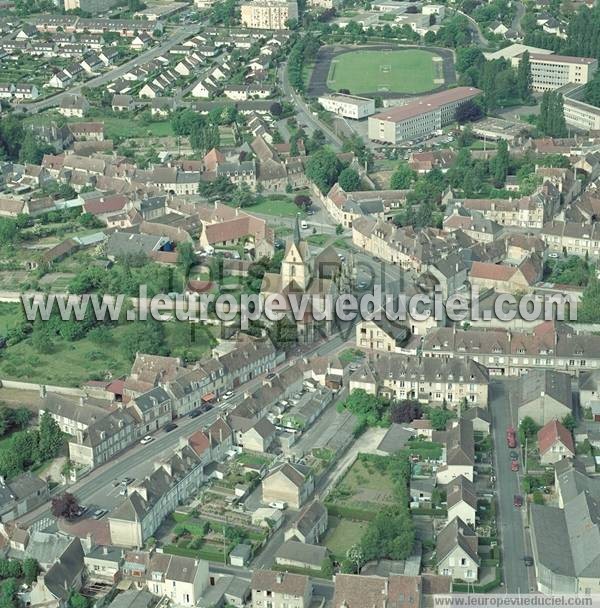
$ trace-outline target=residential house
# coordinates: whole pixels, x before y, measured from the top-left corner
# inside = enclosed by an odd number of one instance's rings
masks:
[[[0,521],[5,522],[11,521],[20,517],[44,503],[49,499],[49,492],[48,483],[42,480],[31,472],[25,472],[9,480],[0,477]]]
[[[96,582],[114,584],[118,583],[121,577],[121,567],[123,560],[123,553],[122,549],[117,547],[96,545],[91,550],[87,551],[84,557],[85,571],[85,575],[87,580]]]
[[[283,543],[277,551],[275,555],[275,563],[281,567],[299,568],[305,570],[312,570],[320,572],[323,565],[328,556],[328,549],[322,546],[304,543],[293,540],[288,540]]]
[[[436,476],[437,482],[444,485],[449,483],[453,480],[460,476],[464,476],[468,481],[473,482],[475,461],[473,427],[471,422],[460,417],[448,430],[433,434],[433,440],[444,443],[446,448],[446,462],[437,469]]]
[[[293,508],[298,509],[307,501],[314,491],[314,478],[309,467],[299,464],[283,463],[271,471],[262,481],[263,502],[269,503],[270,502],[281,501],[286,503]]]
[[[449,524],[454,518],[458,518],[470,526],[474,527],[476,522],[477,500],[476,488],[472,481],[461,475],[454,479],[446,486],[447,502],[447,520]]]
[[[356,326],[356,345],[360,348],[371,350],[395,353],[401,351],[403,345],[408,339],[409,335],[409,331],[406,326],[394,323],[388,320],[386,316],[382,316],[381,319],[365,320],[360,320]]]
[[[84,569],[84,551],[79,538],[72,538],[68,544],[46,571],[38,575],[37,580],[33,583],[29,597],[29,603],[32,608],[40,607],[49,608],[64,608],[71,593],[81,589]]]
[[[491,418],[489,410],[479,407],[472,407],[461,413],[461,417],[466,419],[472,422],[474,432],[482,433],[489,436],[491,424]]]
[[[89,104],[86,98],[80,95],[65,95],[61,100],[58,111],[61,115],[68,117],[78,117],[83,118],[86,113],[89,109]]]
[[[133,97],[130,95],[122,94],[118,94],[113,96],[112,100],[111,105],[113,112],[123,112],[130,111],[133,107]]]
[[[556,419],[561,420],[573,411],[573,400],[571,383],[573,378],[568,374],[550,370],[533,370],[520,378],[517,395],[518,403],[518,419],[520,423],[525,417],[531,417],[538,425],[543,426]]]
[[[382,353],[377,358],[366,363],[351,376],[349,385],[350,391],[360,388],[371,394],[378,394],[399,400],[408,399],[417,399],[423,402],[441,405],[445,402],[454,408],[465,400],[469,403],[487,407],[489,376],[485,368],[471,359],[419,357],[401,354]]]
[[[456,517],[439,532],[436,541],[436,557],[438,574],[449,576],[454,580],[475,583],[478,578],[479,567],[481,563],[478,553],[478,537],[468,524]]]
[[[252,590],[252,608],[309,608],[312,600],[312,583],[308,576],[269,570],[258,569],[252,572],[251,586]]]
[[[589,408],[593,402],[600,401],[600,371],[590,371],[581,374],[578,379],[579,401],[582,408]]]
[[[256,423],[247,430],[241,434],[240,446],[247,451],[258,452],[262,453],[267,452],[275,440],[277,432],[276,428],[273,424],[266,416],[259,419]]]
[[[301,512],[298,518],[289,529],[285,531],[284,538],[286,541],[291,540],[296,540],[303,543],[316,544],[320,542],[326,532],[328,525],[328,512],[325,506],[320,501],[313,501],[310,505],[306,506]]]
[[[537,434],[538,446],[540,457],[540,462],[545,465],[550,464],[554,464],[558,461],[565,458],[571,458],[575,456],[575,448],[573,438],[571,432],[560,422],[556,420],[551,420],[540,429]]]
[[[473,261],[469,275],[471,286],[478,288],[481,292],[492,289],[499,293],[508,293],[513,294],[532,291],[533,287],[543,278],[543,260],[535,254],[526,258],[517,266],[506,264],[498,264]]]
[[[15,99],[18,100],[31,101],[37,99],[39,95],[39,91],[37,86],[33,84],[23,83],[16,83],[14,89],[13,94]]]

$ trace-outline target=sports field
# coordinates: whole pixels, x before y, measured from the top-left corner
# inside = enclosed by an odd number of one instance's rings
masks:
[[[406,49],[408,50],[361,50],[338,54],[332,59],[327,81],[328,87],[333,90],[347,89],[354,94],[389,92],[416,94],[432,90],[444,84],[442,59],[437,54],[422,50]]]

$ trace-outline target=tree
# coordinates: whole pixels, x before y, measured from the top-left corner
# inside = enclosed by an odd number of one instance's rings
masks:
[[[600,107],[600,72],[596,72],[592,80],[588,82],[585,88],[584,97],[585,102],[597,107]]]
[[[390,188],[394,190],[404,190],[409,189],[416,177],[416,173],[411,169],[407,163],[401,163],[392,175],[390,181]]]
[[[501,139],[498,143],[496,156],[490,160],[490,171],[493,183],[496,188],[500,188],[504,186],[510,165],[510,159],[507,142]]]
[[[562,423],[565,428],[570,432],[572,433],[574,431],[577,424],[576,420],[573,415],[574,414],[569,413],[562,419]]]
[[[28,130],[25,134],[20,146],[19,157],[19,161],[23,163],[27,163],[40,165],[44,154],[54,151],[50,146],[43,143],[32,130]]]
[[[43,461],[50,460],[58,455],[64,444],[64,435],[57,423],[49,412],[45,411],[41,416],[39,428],[39,458]]]
[[[517,90],[520,98],[524,101],[528,101],[531,97],[531,88],[533,79],[532,77],[529,52],[526,50],[521,57],[517,71]]]
[[[340,223],[341,224],[337,224],[335,230],[337,236],[342,235],[344,231],[344,228],[342,224]]]
[[[68,600],[69,608],[90,608],[90,601],[88,598],[77,592],[73,591],[70,595]]]
[[[530,417],[526,415],[521,421],[519,428],[520,433],[522,433],[523,437],[530,438],[535,436],[540,428],[538,424]]]
[[[455,119],[460,124],[464,124],[469,122],[473,122],[483,117],[484,113],[480,105],[471,99],[458,106],[455,112]]]
[[[321,564],[321,572],[325,577],[330,578],[333,574],[334,570],[333,569],[333,563],[330,556],[327,555]]]
[[[316,152],[310,155],[306,164],[306,177],[315,184],[324,195],[336,182],[341,170],[340,162],[334,151],[327,147],[323,147]]]
[[[415,400],[406,399],[398,403],[394,404],[391,411],[390,418],[393,423],[407,423],[422,417],[423,413],[422,409],[419,403]]]
[[[304,209],[308,209],[312,206],[312,202],[310,197],[307,195],[296,195],[294,198],[294,204],[299,207]]]
[[[361,184],[361,180],[359,175],[353,168],[347,167],[341,171],[338,178],[338,182],[340,186],[344,191],[349,192],[355,191],[359,189]]]
[[[440,431],[445,430],[447,425],[448,421],[454,417],[454,413],[446,408],[433,408],[429,411],[428,416],[431,422],[433,429]]]
[[[182,242],[177,247],[177,264],[182,271],[185,277],[188,277],[190,269],[193,267],[196,262],[196,257],[193,245],[188,242]]]
[[[375,426],[380,424],[386,419],[389,408],[389,403],[377,395],[373,395],[368,393],[362,389],[354,389],[346,399],[337,406],[339,411],[345,409],[351,412],[358,418],[360,422],[364,422],[368,426]]]
[[[553,137],[566,137],[567,133],[566,120],[565,122],[563,99],[561,94],[554,91],[548,91],[543,94],[540,106],[540,113],[538,117],[538,127],[544,134]]]
[[[256,197],[247,183],[241,183],[233,194],[231,198],[231,202],[234,206],[242,208],[247,207],[253,205],[256,201]]]
[[[22,570],[25,583],[29,585],[35,581],[40,570],[38,562],[35,558],[25,558],[22,564]]]
[[[77,499],[73,494],[65,492],[52,498],[51,507],[52,515],[57,518],[61,518],[70,519],[77,515],[79,509],[79,505]]]

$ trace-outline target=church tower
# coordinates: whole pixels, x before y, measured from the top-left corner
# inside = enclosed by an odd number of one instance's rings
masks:
[[[298,216],[296,220],[292,239],[288,244],[281,268],[281,286],[284,291],[289,287],[293,290],[298,289],[304,291],[307,289],[312,279],[312,273],[310,265],[311,258],[310,251],[308,244],[302,240]]]

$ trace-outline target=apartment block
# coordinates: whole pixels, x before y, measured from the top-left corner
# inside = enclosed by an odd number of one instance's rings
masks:
[[[532,80],[532,90],[539,92],[554,90],[570,83],[584,84],[590,81],[598,66],[598,61],[592,58],[532,53],[530,57],[530,61]],[[522,54],[511,59],[512,66],[517,68],[522,58]]]
[[[467,101],[475,98],[482,92],[478,89],[473,87],[459,87],[417,99],[405,105],[390,108],[369,118],[368,129],[368,136],[373,141],[396,144],[402,141],[418,139],[429,135],[454,121],[457,108]]]
[[[373,99],[345,94],[339,93],[333,93],[318,98],[318,100],[325,110],[329,111],[344,117],[359,120],[375,113],[375,102]]]
[[[298,6],[295,0],[288,1],[278,0],[256,0],[252,2],[241,4],[241,21],[244,26],[249,28],[279,30],[288,29],[287,22],[298,19]]]

